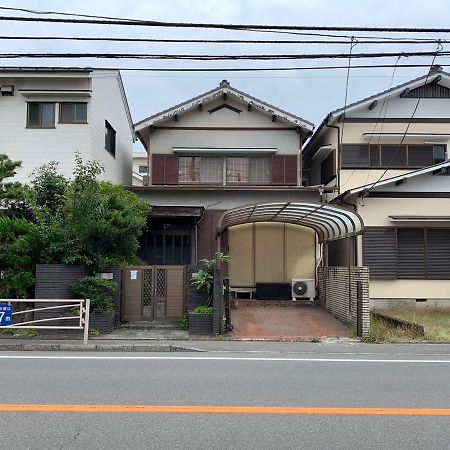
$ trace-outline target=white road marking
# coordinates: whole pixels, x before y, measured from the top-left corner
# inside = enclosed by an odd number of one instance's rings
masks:
[[[424,359],[360,359],[354,358],[350,359],[338,358],[279,358],[257,357],[227,357],[193,356],[151,356],[147,355],[125,356],[77,355],[0,355],[0,359],[23,360],[117,360],[145,360],[192,361],[248,361],[281,362],[312,362],[316,363],[325,362],[350,363],[398,363],[431,364],[450,364],[450,360]]]

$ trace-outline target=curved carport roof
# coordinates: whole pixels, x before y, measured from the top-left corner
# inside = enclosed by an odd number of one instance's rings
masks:
[[[362,233],[364,226],[362,218],[356,213],[326,204],[303,203],[293,202],[287,202],[285,203],[264,203],[247,205],[231,209],[224,213],[220,221],[220,232],[231,226],[248,223],[259,222],[276,222],[289,223],[308,227],[316,231],[320,242],[325,242],[337,240],[355,236]]]

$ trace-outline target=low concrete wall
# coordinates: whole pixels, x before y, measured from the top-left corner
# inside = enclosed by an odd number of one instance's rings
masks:
[[[369,269],[366,267],[343,267],[333,266],[331,267],[320,267],[318,271],[318,279],[319,297],[321,305],[332,314],[343,322],[349,325],[357,325],[358,319],[358,297],[360,297],[361,323],[361,336],[368,336],[370,329],[369,285]]]

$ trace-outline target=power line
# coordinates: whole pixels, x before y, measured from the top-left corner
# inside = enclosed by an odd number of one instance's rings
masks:
[[[238,60],[288,60],[343,59],[383,58],[394,57],[414,57],[433,56],[435,52],[425,51],[420,51],[416,52],[395,52],[373,53],[360,53],[351,55],[344,53],[298,54],[271,54],[227,55],[187,54],[171,54],[123,53],[6,53],[0,54],[0,58],[10,59],[15,58],[89,58],[112,59],[129,59],[152,60],[184,60],[207,61]],[[450,50],[440,53],[444,56],[450,56]]]
[[[196,67],[186,68],[185,67],[175,68],[135,67],[116,67],[86,66],[82,67],[78,66],[61,66],[57,67],[51,66],[24,66],[20,67],[10,66],[6,66],[0,67],[0,74],[4,68],[8,70],[13,69],[20,71],[25,71],[30,70],[35,71],[36,69],[46,71],[71,70],[115,70],[137,72],[267,72],[279,71],[282,72],[297,71],[346,69],[347,70],[348,66],[333,66],[328,65],[326,66],[283,67],[269,67],[227,68],[223,67],[217,68],[200,68]],[[351,69],[365,69],[386,68],[394,68],[395,64],[370,64],[368,65],[353,65]],[[405,64],[396,66],[400,68],[429,68],[429,64]],[[440,64],[441,67],[450,67],[450,64]]]
[[[41,36],[14,36],[0,35],[0,40],[52,40],[75,41],[89,41],[134,42],[159,43],[196,43],[219,44],[343,44],[348,45],[349,40],[338,40],[334,41],[330,40],[259,40],[237,39],[171,39],[149,38],[134,38],[112,37],[97,37]],[[358,39],[358,44],[437,44],[438,39],[424,39],[418,40],[414,39],[402,40],[398,41],[394,40],[362,40]],[[440,43],[450,43],[450,40],[441,40]]]
[[[357,27],[317,26],[276,25],[242,24],[197,23],[153,21],[130,19],[104,19],[100,20],[96,19],[69,19],[42,17],[1,16],[0,16],[0,21],[34,22],[57,23],[87,24],[104,25],[138,26],[153,27],[186,28],[215,29],[222,29],[242,31],[255,30],[283,30],[318,31],[376,32],[403,33],[450,33],[450,28],[435,28],[393,27]]]
[[[422,97],[419,96],[411,116],[407,124],[407,126],[398,145],[396,150],[392,156],[387,167],[383,172],[379,178],[367,189],[363,192],[363,196],[368,195],[371,189],[372,189],[379,183],[390,168],[407,135],[413,119],[416,113]],[[440,52],[442,48],[441,44],[438,44],[437,48],[434,54],[433,59],[430,65],[430,69],[427,74],[422,86],[426,86],[426,85],[431,74],[431,70],[434,65],[436,58]]]

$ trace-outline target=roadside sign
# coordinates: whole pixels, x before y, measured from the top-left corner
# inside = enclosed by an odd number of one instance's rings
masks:
[[[5,326],[12,325],[13,321],[12,322],[13,307],[12,305],[4,304],[0,304],[0,326]]]

